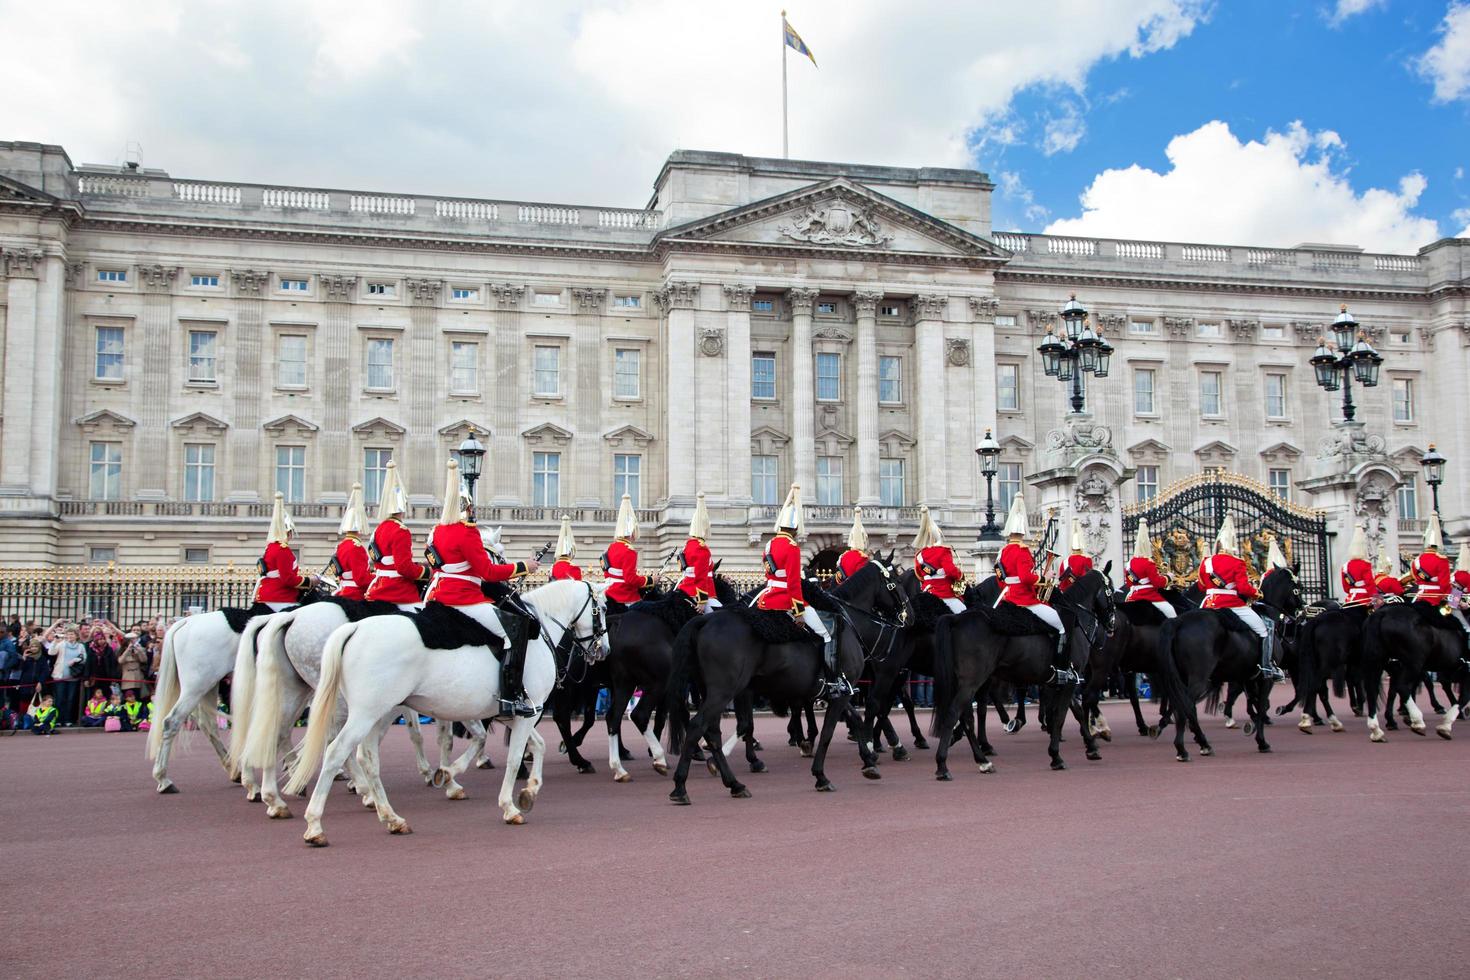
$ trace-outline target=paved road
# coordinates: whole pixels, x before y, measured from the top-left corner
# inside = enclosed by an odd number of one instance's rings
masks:
[[[0,738],[0,846],[8,887],[0,976],[91,977],[124,963],[151,976],[660,976],[1338,977],[1470,976],[1467,929],[1470,727],[1454,743],[1397,732],[1388,745],[1370,745],[1359,721],[1346,734],[1303,736],[1287,724],[1273,727],[1274,755],[1259,756],[1250,740],[1210,719],[1219,755],[1180,766],[1167,745],[1132,735],[1121,709],[1107,709],[1118,734],[1099,763],[1086,763],[1075,733],[1063,747],[1072,769],[1051,773],[1036,727],[996,739],[998,773],[982,777],[966,761],[951,784],[934,783],[928,752],[907,763],[884,762],[881,782],[860,779],[852,746],[836,745],[830,770],[840,791],[822,796],[772,718],[759,721],[770,773],[744,776],[755,797],[735,801],[703,773],[691,780],[692,808],[668,805],[669,784],[638,761],[631,785],[612,784],[600,731],[589,738],[599,774],[578,776],[560,756],[548,760],[548,785],[525,827],[502,826],[494,802],[500,772],[468,774],[469,800],[451,803],[416,780],[401,727],[385,749],[387,788],[416,833],[392,838],[339,787],[327,810],[328,850],[305,848],[300,820],[270,822],[225,779],[202,741],[174,767],[180,795],[160,798],[151,791],[140,736],[116,734]]]

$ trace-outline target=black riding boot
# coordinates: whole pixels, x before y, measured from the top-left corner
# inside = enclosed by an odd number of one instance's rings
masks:
[[[538,713],[527,699],[522,683],[522,677],[529,636],[529,622],[519,614],[508,609],[503,608],[497,611],[502,626],[507,636],[507,646],[501,669],[500,688],[500,716],[532,718]]]
[[[837,662],[837,646],[835,636],[830,636],[824,641],[822,665],[823,681],[822,699],[829,700],[836,697],[849,696],[855,693],[853,686],[839,670]]]
[[[1065,633],[1059,633],[1057,640],[1057,646],[1052,667],[1053,673],[1050,683],[1056,686],[1062,686],[1079,683],[1080,679],[1078,673],[1072,669],[1071,659],[1067,646]]]
[[[1274,682],[1281,682],[1285,680],[1284,670],[1275,665],[1273,652],[1274,646],[1274,634],[1268,626],[1268,632],[1261,640],[1261,662],[1259,668],[1263,676]]]

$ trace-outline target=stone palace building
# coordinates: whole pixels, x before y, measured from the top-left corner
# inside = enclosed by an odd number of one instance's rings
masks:
[[[1374,254],[1342,244],[1290,248],[1077,238],[993,231],[990,180],[978,171],[834,164],[678,150],[666,160],[643,210],[203,181],[136,167],[76,166],[60,146],[0,141],[1,565],[249,563],[260,553],[273,490],[292,501],[306,568],[328,559],[340,506],[354,480],[373,498],[390,458],[404,471],[420,529],[436,517],[445,460],[473,425],[490,451],[477,491],[483,523],[500,524],[518,556],[553,539],[559,514],[573,516],[584,564],[597,561],[625,489],[641,511],[644,561],[654,565],[683,539],[696,492],[706,493],[714,521],[712,547],[727,569],[753,569],[787,484],[800,482],[808,505],[808,553],[839,544],[858,503],[876,542],[907,554],[920,503],[930,506],[951,543],[968,551],[985,519],[987,492],[975,447],[990,426],[1002,446],[994,492],[998,516],[1021,488],[1038,524],[1044,508],[1084,519],[1089,551],[1115,559],[1123,555],[1122,508],[1211,467],[1246,476],[1298,507],[1324,510],[1333,533],[1365,519],[1375,540],[1407,547],[1432,505],[1418,462],[1432,441],[1450,460],[1440,504],[1451,534],[1470,534],[1470,427],[1460,415],[1470,380],[1470,240],[1439,240],[1410,255]],[[1088,378],[1086,413],[1070,416],[1067,387],[1044,375],[1036,347],[1073,292],[1116,349],[1109,378]],[[1317,388],[1308,358],[1344,303],[1385,359],[1377,388],[1355,388],[1359,425],[1341,426],[1340,396]]]

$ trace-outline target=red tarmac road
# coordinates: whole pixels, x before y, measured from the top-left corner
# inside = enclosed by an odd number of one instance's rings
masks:
[[[1101,762],[1087,763],[1074,727],[1063,747],[1070,771],[1049,771],[1042,734],[1033,725],[1011,737],[993,730],[998,773],[978,775],[964,746],[950,756],[955,782],[935,783],[931,752],[882,767],[882,781],[860,779],[852,745],[836,743],[828,766],[839,792],[819,795],[776,718],[759,719],[769,774],[738,773],[755,797],[735,801],[696,764],[688,809],[666,802],[671,783],[650,770],[635,735],[632,784],[611,783],[600,723],[587,742],[599,773],[579,776],[559,754],[548,758],[546,788],[524,827],[503,826],[495,802],[501,771],[467,773],[468,801],[450,802],[416,778],[403,729],[395,727],[385,750],[385,784],[415,834],[393,838],[337,784],[325,813],[331,848],[313,851],[301,843],[303,801],[292,801],[297,819],[271,822],[225,778],[202,739],[174,764],[179,796],[155,795],[137,734],[18,736],[0,740],[0,847],[8,888],[0,976],[98,977],[120,964],[143,976],[758,976],[1299,977],[1470,976],[1467,929],[1470,727],[1454,743],[1401,731],[1373,746],[1356,718],[1347,733],[1303,736],[1284,718],[1270,730],[1276,753],[1259,756],[1252,741],[1208,718],[1218,755],[1178,765],[1168,744],[1137,737],[1124,707],[1107,708],[1116,733]]]

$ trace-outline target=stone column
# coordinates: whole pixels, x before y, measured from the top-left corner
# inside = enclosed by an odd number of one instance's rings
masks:
[[[801,485],[804,500],[815,500],[815,419],[814,360],[812,344],[812,316],[818,289],[797,287],[788,291],[787,296],[792,311],[791,362],[792,446],[795,482]]]
[[[856,318],[857,374],[856,408],[857,414],[857,441],[856,445],[858,484],[857,505],[866,507],[877,506],[880,501],[879,470],[879,397],[876,308],[883,295],[880,291],[858,290],[853,295]]]
[[[574,507],[595,508],[603,506],[604,494],[611,494],[611,487],[602,487],[602,468],[604,444],[599,431],[603,408],[607,400],[601,372],[606,353],[601,348],[601,318],[608,294],[604,287],[573,287],[571,291],[575,312],[575,320],[572,356],[575,364],[575,392],[573,406],[575,417],[574,467],[571,472],[571,488]]]
[[[320,485],[321,495],[344,494],[350,490],[351,483],[362,479],[361,462],[353,459],[349,412],[353,401],[351,360],[352,302],[356,295],[358,277],[323,273],[318,275],[318,283],[324,302],[324,313],[316,359],[322,366],[321,374],[314,377],[311,383],[321,391],[322,424],[317,436],[319,465],[322,473],[331,476]]]
[[[969,304],[972,317],[971,341],[974,370],[971,400],[973,423],[969,445],[969,463],[974,467],[977,507],[982,512],[979,520],[983,522],[985,482],[979,471],[978,457],[973,452],[987,427],[999,438],[999,423],[995,387],[995,318],[999,302],[994,296],[970,297]]]
[[[167,391],[170,386],[170,373],[176,362],[170,352],[174,326],[172,312],[172,291],[180,268],[155,265],[137,267],[137,283],[143,294],[140,317],[137,322],[136,345],[141,355],[140,369],[146,391]],[[169,479],[181,470],[183,461],[171,459],[168,419],[169,399],[149,396],[138,401],[139,417],[133,448],[136,458],[134,465],[138,477],[136,496],[141,499],[165,499],[169,494]],[[238,338],[226,338],[222,330],[217,340],[217,351],[222,354],[227,339],[238,344]],[[236,382],[255,391],[259,388],[245,377],[236,375]],[[223,458],[226,447],[220,446],[219,455]],[[231,477],[233,487],[242,478]]]
[[[271,274],[264,270],[231,270],[229,275],[235,299],[236,322],[230,326],[234,331],[232,376],[241,380],[229,395],[233,415],[230,459],[229,486],[226,502],[251,503],[260,501],[263,482],[260,478],[261,405],[270,387],[261,381],[263,372],[264,296]]]
[[[724,427],[728,435],[726,496],[728,505],[746,507],[751,503],[751,379],[750,306],[755,287],[747,284],[735,284],[722,287],[727,303],[726,330],[723,337],[701,337],[701,353],[707,356],[724,356],[726,360],[726,393],[727,405]]]
[[[694,306],[699,294],[698,282],[670,281],[659,291],[657,299],[667,316],[667,333],[666,381],[663,398],[667,428],[668,476],[667,505],[670,509],[692,507],[696,490],[696,445],[692,413],[695,346]]]
[[[948,409],[945,393],[945,346],[943,332],[943,321],[948,305],[948,297],[941,294],[915,296],[915,359],[917,363],[914,401],[919,475],[918,485],[918,501],[940,509],[948,504],[946,416]]]
[[[408,278],[405,284],[410,303],[410,324],[401,361],[405,377],[396,380],[404,391],[407,412],[405,446],[408,457],[406,475],[419,486],[407,488],[412,495],[417,488],[418,494],[438,500],[443,491],[443,476],[446,459],[441,457],[435,423],[436,407],[443,394],[437,351],[439,340],[437,329],[437,312],[444,284],[441,280]]]
[[[525,286],[512,284],[491,284],[489,288],[494,298],[493,330],[494,346],[492,375],[494,390],[490,467],[492,475],[493,506],[514,506],[520,503],[520,474],[522,463],[520,440],[520,411],[530,365],[521,360],[520,309]]]
[[[0,248],[0,276],[5,276],[5,303],[6,307],[3,408],[4,416],[4,448],[0,455],[0,495],[50,498],[56,491],[58,454],[54,442],[61,423],[59,343],[64,329],[60,319],[64,308],[65,278],[62,258],[27,248]]]

